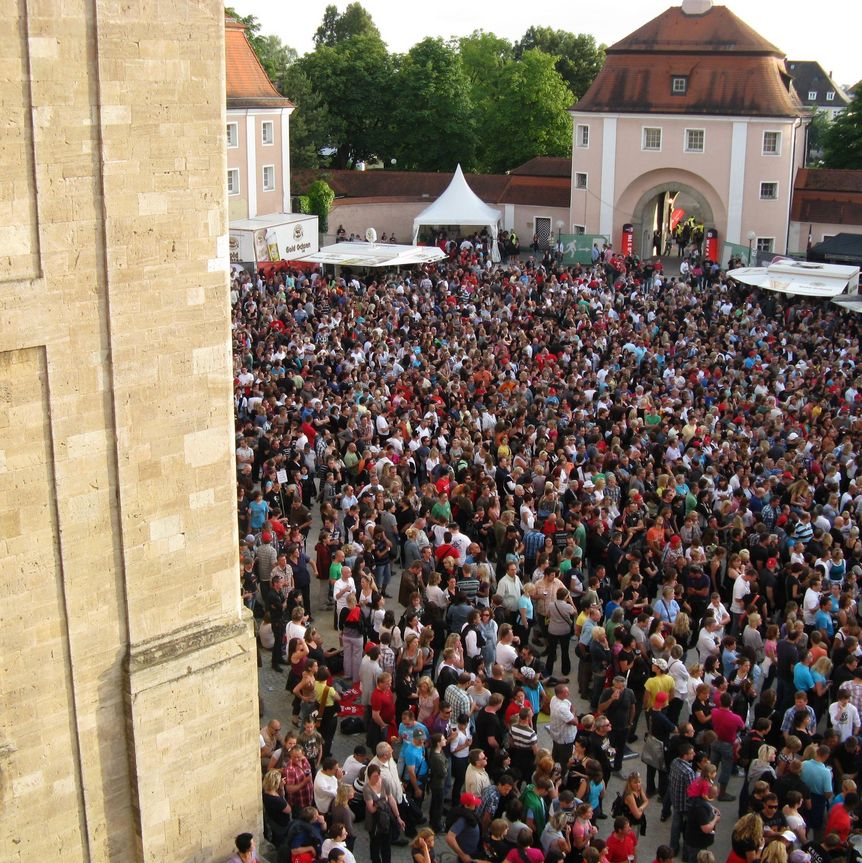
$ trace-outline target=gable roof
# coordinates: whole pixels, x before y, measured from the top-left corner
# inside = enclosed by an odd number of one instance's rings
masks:
[[[806,107],[812,108],[819,107],[835,109],[847,107],[851,102],[843,91],[817,61],[796,61],[787,60],[786,65],[788,72],[792,76],[799,101]],[[834,94],[832,101],[826,98],[829,91]],[[808,98],[811,91],[816,94],[814,99]]]
[[[537,156],[510,171],[510,175],[524,175],[534,177],[571,177],[571,161],[570,157]]]
[[[572,110],[580,112],[699,114],[786,117],[799,116],[800,108],[787,73],[782,52],[724,6],[712,6],[700,14],[692,14],[675,5],[607,49],[604,68]],[[685,93],[673,93],[671,83],[674,77],[686,78]]]
[[[270,107],[293,107],[293,103],[278,92],[267,75],[247,38],[245,24],[230,18],[225,18],[226,90],[227,108]]]
[[[354,171],[350,170],[310,170],[297,171],[292,178],[293,190],[306,190],[315,179],[325,179],[336,193],[337,198],[344,198],[399,202],[430,202],[442,195],[452,176],[444,173],[379,170]],[[466,174],[465,178],[470,187],[485,203],[501,204],[543,205],[556,208],[569,208],[571,181],[571,162],[562,159],[569,169],[561,176],[515,173],[507,175],[481,174]],[[524,168],[537,160],[532,160],[517,170]]]
[[[862,225],[862,170],[816,169],[803,169],[798,170],[795,180],[791,205],[791,217],[794,221],[803,222],[851,225]]]

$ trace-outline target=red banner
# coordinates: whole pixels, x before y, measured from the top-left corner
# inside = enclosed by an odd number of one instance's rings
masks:
[[[681,208],[677,208],[672,211],[670,219],[670,231],[673,231],[685,215],[685,210]]]
[[[633,242],[634,232],[633,225],[629,223],[623,225],[622,229],[620,249],[623,256],[629,256],[633,254]]]
[[[718,236],[718,232],[716,228],[708,228],[705,233],[705,237],[704,258],[717,262],[719,259]]]

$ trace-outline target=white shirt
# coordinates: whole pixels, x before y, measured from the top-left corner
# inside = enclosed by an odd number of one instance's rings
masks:
[[[860,717],[857,708],[850,702],[844,707],[837,701],[829,706],[829,713],[833,726],[839,733],[841,742],[843,742],[853,735],[856,729],[860,728]]]
[[[742,614],[745,610],[744,599],[751,593],[751,587],[748,581],[741,574],[734,583],[733,590],[733,600],[731,606],[731,612],[735,614]]]
[[[554,742],[560,744],[568,744],[573,743],[577,735],[577,726],[569,723],[575,718],[571,708],[571,702],[566,699],[560,699],[556,695],[551,698],[550,709],[550,718],[547,728]]]
[[[336,600],[336,615],[340,615],[341,610],[347,606],[348,598],[351,594],[355,595],[356,591],[355,582],[352,576],[346,581],[343,579],[336,580],[333,590],[334,596]]]
[[[680,660],[673,659],[669,661],[668,672],[674,681],[674,697],[684,700],[688,697],[690,675],[684,663]]]
[[[717,655],[719,646],[721,641],[718,632],[710,632],[705,626],[700,632],[697,643],[697,649],[700,662],[702,665],[710,655]]]
[[[514,664],[517,660],[518,656],[516,648],[510,644],[501,644],[497,643],[495,659],[497,663],[501,665],[505,673],[511,673]]]
[[[803,600],[803,619],[806,626],[813,626],[815,623],[815,618],[820,606],[820,593],[811,587],[806,590]]]
[[[338,777],[333,775],[331,776],[321,770],[317,774],[313,784],[315,805],[320,813],[324,814],[328,812],[337,792],[339,781]]]
[[[329,851],[334,848],[338,848],[344,852],[344,863],[356,863],[355,856],[347,849],[346,845],[327,837],[322,846],[321,859],[327,860],[328,858]]]

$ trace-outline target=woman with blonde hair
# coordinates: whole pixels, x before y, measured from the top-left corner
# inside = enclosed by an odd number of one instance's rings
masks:
[[[787,847],[784,841],[778,840],[773,840],[766,845],[761,856],[761,863],[787,863],[788,858]]]
[[[646,834],[647,823],[645,814],[650,802],[643,788],[641,777],[639,772],[635,771],[629,774],[622,793],[624,809],[623,813],[633,828],[638,827],[641,836]]]
[[[809,691],[809,703],[818,716],[826,711],[829,688],[829,681],[833,668],[833,662],[826,656],[821,656],[811,667],[811,674],[814,680],[814,688]]]
[[[677,615],[672,627],[671,632],[677,644],[681,646],[683,650],[683,662],[687,650],[690,645],[691,633],[691,621],[689,616],[685,611],[680,611]]]
[[[776,748],[767,744],[762,744],[758,749],[756,758],[751,762],[748,773],[748,785],[750,795],[757,781],[767,781],[771,787],[776,779],[775,765],[777,754]]]
[[[758,813],[750,812],[739,819],[734,826],[731,836],[732,849],[728,859],[727,863],[754,863],[760,856],[763,845],[763,821]]]
[[[329,811],[331,827],[341,823],[347,831],[346,847],[352,852],[356,839],[354,814],[349,804],[354,796],[353,786],[344,782],[340,782],[337,788],[336,794]]]
[[[264,814],[272,830],[272,842],[278,848],[285,839],[291,820],[291,808],[283,794],[283,784],[282,775],[279,770],[271,769],[264,775],[262,790]]]
[[[418,703],[418,714],[417,719],[420,724],[427,726],[439,711],[439,707],[440,699],[431,677],[424,675],[419,678],[417,685]]]

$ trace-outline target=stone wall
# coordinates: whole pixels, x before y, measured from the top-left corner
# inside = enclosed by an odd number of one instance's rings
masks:
[[[256,766],[257,705],[254,642],[239,600],[233,458],[225,187],[223,6],[211,0],[121,3],[90,0],[12,0],[0,44],[0,319],[0,845],[3,861],[210,861],[229,853],[235,833],[259,827],[260,792]]]

